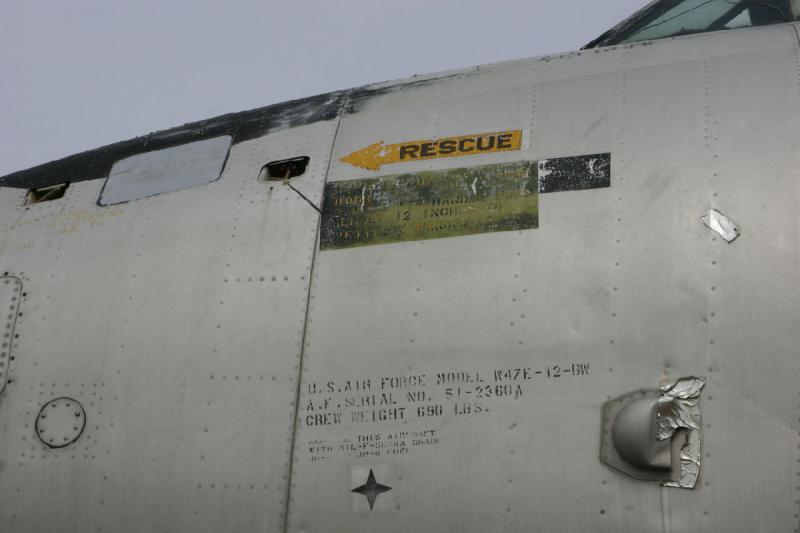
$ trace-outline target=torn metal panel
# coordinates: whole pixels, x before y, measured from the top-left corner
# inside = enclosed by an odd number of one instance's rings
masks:
[[[701,449],[699,396],[706,382],[703,378],[687,377],[667,384],[660,389],[642,389],[609,401],[603,406],[603,437],[601,441],[601,461],[610,467],[635,479],[650,481],[660,481],[665,487],[694,488],[700,469]],[[671,442],[673,438],[685,438],[680,450],[679,465],[671,462]]]
[[[539,192],[543,193],[580,190],[610,187],[610,152],[598,154],[540,160],[538,164]]]
[[[714,209],[710,209],[706,214],[701,217],[701,221],[709,228],[719,234],[725,241],[729,243],[735,240],[740,234],[740,233],[738,228],[731,218]]]
[[[667,440],[672,438],[678,430],[685,429],[685,441],[681,447],[680,454],[680,474],[677,480],[665,481],[664,486],[684,488],[695,488],[700,469],[701,449],[700,429],[701,413],[698,405],[700,394],[705,385],[705,379],[687,376],[661,388],[657,421],[659,429],[657,437],[660,440]]]

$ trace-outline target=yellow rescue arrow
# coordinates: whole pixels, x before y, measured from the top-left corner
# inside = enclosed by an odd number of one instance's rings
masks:
[[[382,140],[370,145],[341,158],[340,161],[359,167],[375,171],[379,170],[381,165],[448,157],[454,157],[515,150],[519,150],[521,146],[522,130],[510,130],[428,140],[411,141],[385,145]]]

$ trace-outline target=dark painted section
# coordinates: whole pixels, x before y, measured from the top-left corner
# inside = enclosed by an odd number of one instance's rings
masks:
[[[538,161],[539,192],[544,193],[602,188],[610,187],[610,153],[598,154],[542,160]]]
[[[345,113],[350,114],[361,112],[366,104],[374,98],[393,93],[425,87],[431,86],[444,81],[468,77],[479,73],[478,68],[470,71],[456,73],[433,77],[428,77],[417,79],[412,78],[404,81],[399,81],[395,83],[371,85],[360,87],[352,90],[347,102],[345,109]]]
[[[442,81],[473,75],[477,70],[430,78],[414,79],[392,83],[365,86],[348,91],[338,91],[272,105],[252,110],[228,114],[149,134],[84,152],[0,177],[0,187],[32,189],[46,187],[61,183],[93,180],[107,177],[113,164],[120,159],[147,152],[176,146],[190,142],[226,135],[233,136],[233,144],[257,138],[275,131],[335,119],[339,114],[346,99],[346,113],[359,113],[371,99],[387,94],[432,85]]]
[[[254,139],[275,131],[335,119],[339,113],[347,91],[338,91],[325,94],[277,104],[252,110],[229,114],[138,137],[74,155],[55,161],[0,177],[0,187],[9,187],[29,189],[45,187],[66,182],[75,182],[105,178],[116,161],[141,153],[167,148],[195,141],[227,135],[233,136],[233,143]]]

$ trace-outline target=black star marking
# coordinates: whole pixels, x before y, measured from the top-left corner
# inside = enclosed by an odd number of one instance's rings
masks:
[[[391,487],[377,483],[372,469],[370,469],[366,483],[352,490],[351,492],[362,494],[366,497],[371,511],[379,494],[391,490]]]

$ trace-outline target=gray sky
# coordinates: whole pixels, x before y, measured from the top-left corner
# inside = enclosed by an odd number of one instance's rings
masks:
[[[125,3],[111,0],[24,1],[3,0],[0,8],[0,176],[84,150],[201,119],[319,93],[418,74],[577,49],[645,4],[648,0],[586,0],[509,0],[493,2],[485,0],[308,0],[278,1],[139,0]]]

